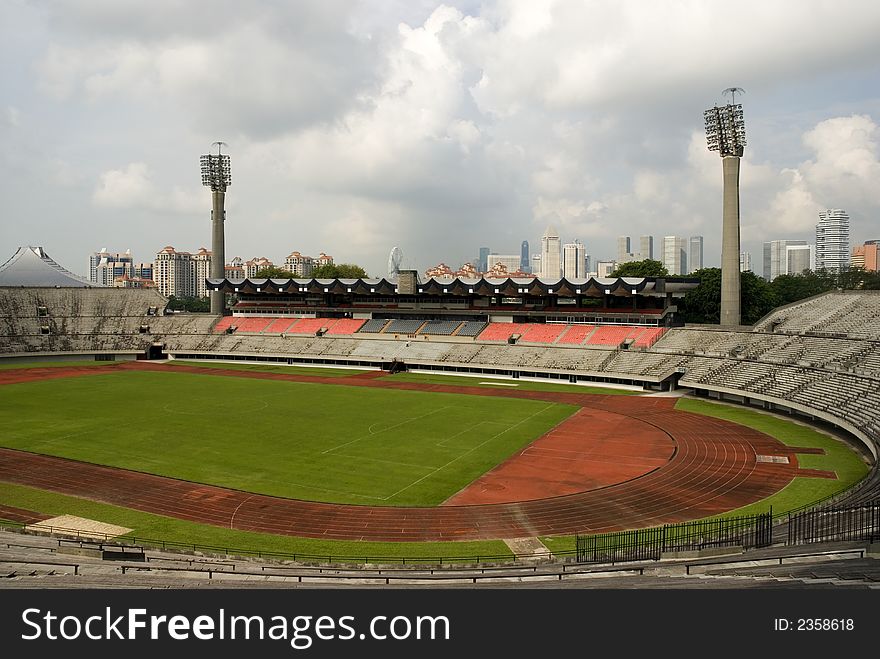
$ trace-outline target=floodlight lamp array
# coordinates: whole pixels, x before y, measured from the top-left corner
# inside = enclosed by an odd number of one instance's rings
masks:
[[[738,104],[730,104],[720,107],[716,106],[705,111],[704,116],[707,141],[707,146],[710,151],[719,151],[721,156],[741,156],[746,142],[745,127],[742,106]]]
[[[230,157],[227,155],[217,155],[208,154],[200,156],[202,185],[209,187],[214,191],[225,191],[228,186],[231,185],[231,168]]]

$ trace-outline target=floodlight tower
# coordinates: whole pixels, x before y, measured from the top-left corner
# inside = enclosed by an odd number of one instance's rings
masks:
[[[707,145],[710,151],[718,151],[722,159],[723,173],[722,266],[721,305],[720,324],[730,326],[741,325],[741,285],[739,265],[740,243],[740,224],[739,181],[740,161],[746,141],[742,105],[735,103],[735,94],[745,92],[741,88],[731,87],[722,92],[731,96],[731,102],[721,107],[715,106],[704,112]]]
[[[225,243],[224,232],[225,210],[225,193],[227,188],[231,183],[231,168],[229,155],[221,155],[221,148],[228,145],[223,142],[213,142],[218,148],[218,154],[207,154],[200,157],[202,184],[212,189],[212,250],[210,275],[212,279],[222,280],[225,276]],[[225,294],[217,289],[210,292],[210,305],[212,314],[220,315],[224,313],[225,305]]]

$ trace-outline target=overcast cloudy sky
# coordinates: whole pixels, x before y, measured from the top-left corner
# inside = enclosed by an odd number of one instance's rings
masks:
[[[85,273],[90,251],[132,249],[136,259],[150,261],[165,244],[191,251],[210,244],[210,193],[200,186],[198,157],[220,138],[229,144],[234,180],[227,196],[227,255],[281,260],[293,250],[363,264],[372,275],[384,274],[389,249],[399,244],[406,266],[420,268],[442,261],[457,267],[485,245],[500,253],[515,253],[525,238],[535,247],[548,222],[567,240],[580,239],[595,258],[613,257],[618,234],[704,235],[708,266],[720,262],[721,162],[705,145],[702,114],[730,86],[741,86],[749,140],[742,166],[742,244],[758,260],[763,239],[811,238],[820,208],[846,208],[852,219],[853,243],[880,237],[880,3],[861,0],[621,1],[504,0],[432,2],[413,0],[240,2],[236,0],[79,0],[66,2],[5,0],[0,5],[0,263],[20,245],[40,245],[71,270]]]

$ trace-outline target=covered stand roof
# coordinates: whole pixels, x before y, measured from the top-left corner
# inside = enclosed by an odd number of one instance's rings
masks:
[[[600,296],[607,294],[621,296],[639,295],[652,296],[664,296],[668,293],[681,295],[699,285],[699,279],[686,279],[642,278],[638,277],[557,279],[533,278],[431,278],[417,284],[415,293],[425,295],[479,295],[483,296],[556,295],[566,297],[578,295]],[[221,290],[228,293],[238,292],[247,294],[266,293],[314,293],[397,295],[397,282],[386,279],[231,279],[207,279],[208,290]]]
[[[49,256],[42,247],[37,246],[19,247],[12,257],[0,266],[0,286],[51,287],[101,287],[98,283],[92,282],[69,271],[60,265]]]

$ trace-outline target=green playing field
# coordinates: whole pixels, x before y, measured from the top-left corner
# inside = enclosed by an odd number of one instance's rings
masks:
[[[165,373],[130,371],[6,385],[0,397],[0,445],[8,447],[273,495],[331,502],[399,506],[436,505],[575,412],[575,407],[539,401],[334,385],[259,380],[169,371]]]

